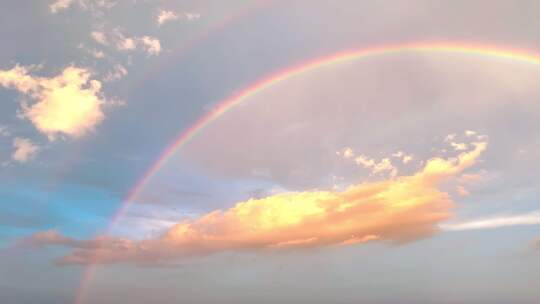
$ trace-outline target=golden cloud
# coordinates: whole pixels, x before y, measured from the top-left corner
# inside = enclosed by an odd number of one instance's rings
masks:
[[[238,203],[230,209],[213,211],[196,219],[183,221],[175,225],[158,238],[136,241],[106,237],[88,241],[80,241],[67,238],[51,231],[34,235],[29,241],[42,245],[52,244],[73,247],[74,251],[59,262],[67,264],[108,263],[123,262],[150,263],[193,255],[203,255],[226,251],[272,249],[298,247],[302,248],[359,244],[372,241],[386,241],[396,243],[403,243],[427,237],[437,232],[439,223],[450,217],[453,203],[449,194],[436,188],[441,182],[454,178],[473,165],[487,147],[485,141],[471,144],[474,148],[451,159],[433,158],[427,161],[423,169],[413,175],[398,177],[390,180],[354,185],[343,191],[318,191],[283,193],[260,199],[252,199]]]
[[[37,77],[29,75],[30,68],[16,65],[12,70],[0,71],[0,85],[9,88],[13,88],[37,101],[32,104],[23,103],[21,113],[23,117],[29,119],[39,131],[47,135],[50,139],[54,139],[59,133],[74,137],[79,137],[91,130],[104,118],[102,108],[104,101],[101,96],[101,84],[98,80],[90,80],[91,74],[87,69],[71,66],[64,69],[60,75],[51,78]]]

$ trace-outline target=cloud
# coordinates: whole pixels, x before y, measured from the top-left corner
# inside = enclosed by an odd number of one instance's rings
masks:
[[[54,14],[67,9],[77,2],[78,6],[84,10],[90,11],[93,15],[98,16],[103,15],[104,11],[110,9],[116,5],[118,1],[112,0],[77,0],[79,1],[71,0],[57,0],[49,5],[50,12]]]
[[[66,9],[70,7],[73,3],[75,1],[71,0],[56,0],[56,1],[51,4],[50,4],[49,8],[51,12],[53,14]]]
[[[33,67],[25,67],[17,65],[10,70],[0,70],[0,86],[17,90],[35,101],[32,105],[24,100],[20,113],[21,117],[29,119],[39,131],[45,134],[52,140],[58,135],[62,134],[74,137],[80,137],[93,129],[104,117],[102,107],[105,101],[101,95],[101,81],[91,79],[91,73],[88,69],[71,66],[64,69],[59,75],[50,78],[33,76],[29,74]]]
[[[106,36],[103,32],[97,31],[92,31],[90,34],[91,38],[98,43],[104,45],[108,45],[108,42]]]
[[[438,231],[438,224],[450,217],[453,203],[449,194],[441,191],[437,188],[439,184],[456,176],[473,165],[487,147],[485,141],[473,145],[474,149],[449,159],[435,158],[428,160],[424,168],[412,175],[389,180],[354,185],[343,191],[312,191],[280,193],[263,198],[244,201],[227,210],[216,210],[194,219],[182,221],[172,227],[159,237],[138,241],[109,237],[101,237],[94,240],[80,241],[63,236],[53,231],[38,233],[25,240],[38,246],[55,245],[71,247],[74,251],[60,260],[59,264],[112,263],[121,262],[154,263],[169,259],[210,254],[224,251],[255,250],[299,247],[303,248],[366,243],[370,241],[386,241],[394,243],[404,243],[427,237]]]
[[[149,55],[158,55],[161,51],[161,46],[160,41],[156,38],[148,36],[144,36],[140,38],[139,37],[140,44],[141,42],[146,51]]]
[[[342,151],[337,153],[338,155],[342,155],[344,159],[349,159],[353,157],[354,157],[354,153],[352,149],[353,148],[347,147],[342,150]]]
[[[157,21],[159,25],[161,25],[167,22],[172,21],[179,19],[179,17],[175,12],[166,10],[160,10],[157,17]]]
[[[413,155],[411,154],[407,154],[404,152],[400,150],[392,154],[392,156],[396,158],[401,159],[401,160],[403,164],[407,164],[413,160]]]
[[[366,157],[365,155],[360,155],[354,159],[357,164],[362,166],[367,169],[371,169],[371,174],[375,175],[380,173],[387,172],[391,177],[395,177],[398,173],[397,169],[392,164],[389,158],[383,158],[380,162],[376,162],[374,159]]]
[[[534,225],[540,225],[540,211],[530,213],[518,215],[509,215],[486,218],[479,219],[455,223],[441,224],[440,228],[447,231],[461,231],[470,230],[493,229],[505,227],[515,226]]]
[[[101,31],[93,31],[90,35],[94,41],[101,45],[108,46],[112,45],[114,47],[119,51],[133,51],[139,48],[146,52],[149,55],[158,55],[162,51],[160,39],[150,36],[127,36],[123,33],[121,29],[116,28],[108,35]]]
[[[122,37],[116,44],[117,49],[123,51],[130,50],[134,50],[136,47],[136,40],[133,38],[126,37]]]
[[[34,158],[35,154],[39,151],[39,147],[31,141],[29,139],[17,137],[13,139],[13,146],[15,150],[12,155],[12,159],[20,163],[24,163]]]
[[[106,82],[111,82],[116,81],[122,78],[128,74],[127,70],[124,66],[120,64],[117,64],[113,66],[112,70],[108,72],[105,76],[103,80]]]

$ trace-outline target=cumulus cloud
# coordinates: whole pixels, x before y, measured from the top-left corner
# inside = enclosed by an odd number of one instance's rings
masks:
[[[462,231],[469,230],[492,229],[514,226],[535,225],[540,225],[540,211],[530,213],[518,215],[507,215],[485,218],[455,223],[440,224],[440,228],[447,231]]]
[[[15,150],[12,155],[12,159],[17,162],[24,163],[32,159],[36,154],[39,150],[39,147],[30,140],[29,139],[17,137],[13,139],[13,146]]]
[[[139,39],[140,43],[142,44],[146,52],[150,55],[158,55],[161,51],[161,46],[160,41],[156,38],[148,36],[144,36],[140,38]]]
[[[17,90],[35,101],[34,103],[22,102],[20,116],[31,121],[38,130],[52,139],[61,134],[76,137],[82,136],[94,128],[104,117],[102,107],[105,101],[101,95],[101,81],[91,79],[91,73],[88,69],[71,66],[64,69],[59,75],[50,78],[33,76],[29,73],[33,68],[16,65],[12,70],[0,70],[0,86]]]
[[[186,220],[176,224],[159,237],[138,241],[109,237],[101,237],[94,240],[82,241],[69,238],[52,231],[38,233],[27,239],[29,243],[41,246],[56,245],[71,247],[74,251],[60,260],[62,264],[110,263],[121,262],[152,263],[175,258],[210,254],[224,251],[328,246],[357,244],[373,241],[386,241],[396,243],[408,242],[430,236],[438,230],[438,224],[450,217],[453,203],[449,194],[438,189],[438,185],[454,177],[473,165],[488,145],[484,142],[473,143],[474,148],[450,159],[434,158],[428,160],[425,166],[415,174],[384,181],[364,183],[351,186],[343,191],[312,191],[280,193],[263,198],[245,200],[226,210],[216,210],[194,219]]]

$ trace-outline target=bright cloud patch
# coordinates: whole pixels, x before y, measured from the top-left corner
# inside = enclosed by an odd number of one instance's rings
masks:
[[[56,0],[56,1],[52,3],[49,7],[51,12],[54,13],[64,10],[70,7],[73,2],[73,0]]]
[[[213,211],[196,219],[183,221],[175,225],[158,238],[139,241],[106,237],[88,241],[80,241],[62,236],[53,231],[39,233],[27,240],[31,243],[41,245],[60,245],[75,248],[74,252],[62,259],[60,263],[73,264],[129,262],[148,263],[194,255],[204,255],[223,251],[299,247],[314,247],[355,244],[378,240],[401,243],[427,237],[436,232],[439,223],[449,218],[453,203],[449,194],[438,190],[438,184],[456,177],[475,163],[487,146],[484,141],[471,144],[474,148],[450,159],[434,158],[428,160],[424,168],[412,175],[378,182],[363,183],[352,186],[343,191],[313,191],[284,193],[238,203],[230,209]]]
[[[32,76],[28,73],[32,68],[17,66],[10,70],[0,71],[0,85],[9,88],[15,89],[34,100],[35,102],[30,104],[22,102],[21,116],[30,120],[39,131],[47,135],[50,139],[54,139],[57,135],[63,134],[74,137],[82,136],[94,128],[104,117],[102,109],[104,101],[101,95],[101,82],[91,79],[91,73],[86,69],[73,66],[68,67],[55,77],[49,78]]]
[[[146,52],[150,55],[158,55],[161,51],[161,46],[160,41],[156,38],[155,38],[148,36],[144,36],[140,38],[139,39],[140,43],[142,44]]]
[[[15,150],[12,155],[12,159],[18,162],[24,163],[32,159],[39,150],[38,146],[28,139],[16,137],[13,141],[13,146]]]
[[[157,21],[159,25],[161,25],[167,22],[172,21],[179,19],[179,17],[175,12],[166,10],[160,10],[160,11],[157,17]]]

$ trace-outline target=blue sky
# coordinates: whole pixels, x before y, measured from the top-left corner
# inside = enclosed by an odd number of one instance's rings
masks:
[[[265,303],[389,303],[404,302],[443,303],[537,303],[540,295],[532,282],[540,281],[540,217],[539,197],[540,67],[538,1],[394,1],[166,0],[68,0],[29,2],[7,0],[0,4],[0,110],[0,295],[5,303],[242,303],[255,301]],[[438,43],[455,46],[479,45],[482,52],[428,51],[396,52],[331,64],[293,75],[251,95],[208,125],[173,153],[133,196],[133,189],[171,144],[223,101],[278,73],[321,57],[390,45]],[[94,264],[97,271],[85,281],[84,272]],[[116,217],[129,196],[129,207]],[[488,53],[500,49],[508,58]]]

